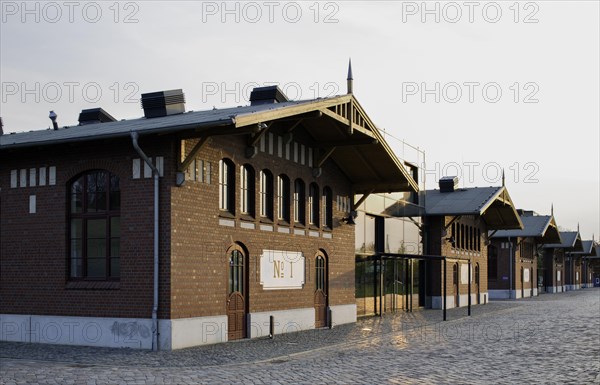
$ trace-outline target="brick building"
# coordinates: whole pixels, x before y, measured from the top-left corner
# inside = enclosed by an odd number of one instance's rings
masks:
[[[554,217],[538,215],[532,211],[518,210],[524,229],[510,230],[499,230],[490,234],[491,243],[488,247],[488,288],[490,299],[516,299],[538,295],[538,258],[543,244],[561,243],[559,232]]]
[[[592,272],[589,268],[589,264],[590,258],[596,257],[596,249],[594,240],[584,240],[582,243],[582,251],[578,251],[568,252],[566,255],[566,274],[565,278],[566,290],[575,290],[583,288],[590,287],[592,283]]]
[[[543,266],[544,273],[543,278],[543,291],[547,293],[553,293],[564,292],[566,289],[565,277],[567,272],[567,253],[583,251],[582,244],[579,231],[560,231],[560,237],[563,242],[544,245]],[[569,269],[571,269],[571,264],[569,259]],[[579,267],[576,268],[580,275]]]
[[[142,95],[144,118],[118,121],[101,109],[83,110],[76,126],[0,135],[0,327],[2,340],[162,349],[172,349],[270,334],[271,318],[276,334],[356,321],[353,198],[356,194],[388,192],[416,192],[418,187],[352,94],[305,101],[288,101],[277,87],[253,89],[250,106],[186,113],[181,89]]]
[[[469,291],[472,304],[486,303],[488,299],[488,232],[496,230],[522,229],[523,225],[506,188],[507,187],[458,188],[458,177],[445,177],[440,180],[440,189],[425,191],[421,199],[424,200],[425,213],[423,218],[425,254],[446,257],[446,262],[432,261],[427,263],[425,278],[428,282],[426,295],[430,299],[432,308],[442,308],[446,299],[446,307],[460,307],[467,306],[469,302]],[[444,278],[444,264],[446,269]]]

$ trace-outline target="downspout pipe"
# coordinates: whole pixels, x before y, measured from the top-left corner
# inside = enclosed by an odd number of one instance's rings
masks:
[[[158,303],[159,275],[159,171],[158,169],[140,147],[138,143],[139,134],[134,131],[131,132],[132,144],[137,153],[152,170],[154,182],[154,228],[153,251],[153,263],[154,267],[153,280],[153,296],[152,319],[152,330],[153,334],[152,341],[152,351],[158,351],[158,317],[157,319]]]

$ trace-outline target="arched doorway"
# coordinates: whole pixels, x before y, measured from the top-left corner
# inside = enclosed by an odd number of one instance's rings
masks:
[[[228,340],[233,340],[246,338],[246,319],[248,304],[247,281],[247,257],[246,253],[242,247],[236,244],[230,247],[227,252],[228,258],[228,285],[226,306],[228,322]]]
[[[315,328],[318,328],[327,326],[327,292],[328,288],[327,259],[323,252],[319,251],[316,255],[315,262],[315,290],[314,297],[315,319]]]
[[[459,307],[459,267],[457,262],[453,266],[453,283],[454,303],[455,307]]]

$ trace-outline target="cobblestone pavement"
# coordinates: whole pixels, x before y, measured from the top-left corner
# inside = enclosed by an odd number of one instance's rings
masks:
[[[355,383],[428,384],[432,383],[513,384],[543,383],[558,384],[600,384],[600,289],[587,289],[515,301],[497,301],[486,305],[474,306],[471,317],[466,317],[466,308],[448,310],[449,321],[441,322],[441,311],[426,310],[364,319],[355,324],[277,336],[273,339],[256,339],[168,352],[12,343],[0,343],[0,384],[285,384],[346,384]]]

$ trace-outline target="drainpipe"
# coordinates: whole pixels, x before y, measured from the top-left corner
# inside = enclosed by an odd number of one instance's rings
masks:
[[[159,271],[159,255],[158,257],[159,244],[159,171],[139,146],[138,141],[139,134],[133,130],[131,133],[132,143],[135,150],[144,161],[152,170],[154,181],[154,229],[153,252],[154,261],[153,286],[152,328],[153,333],[152,350],[154,351],[158,351],[158,321],[157,317],[158,303]]]

